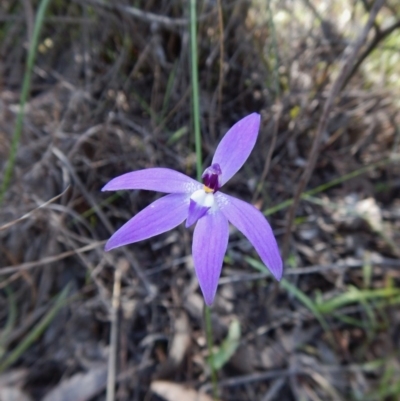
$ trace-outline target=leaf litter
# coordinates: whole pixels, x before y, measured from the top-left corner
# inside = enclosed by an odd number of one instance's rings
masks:
[[[13,177],[0,211],[0,314],[4,362],[34,330],[38,322],[51,308],[53,298],[69,285],[69,298],[36,339],[0,377],[1,391],[34,400],[104,400],[111,316],[114,270],[122,258],[129,267],[122,275],[117,345],[117,400],[184,399],[200,397],[200,389],[210,391],[201,301],[191,258],[191,231],[178,230],[108,256],[103,250],[104,240],[125,221],[156,199],[151,193],[119,193],[108,198],[98,190],[113,177],[129,171],[164,165],[195,177],[195,158],[191,142],[187,37],[184,2],[136,2],[134,8],[117,1],[109,7],[99,1],[50,4],[43,29]],[[225,349],[218,373],[222,400],[363,399],[395,400],[399,397],[398,337],[400,318],[398,311],[400,222],[399,201],[399,88],[379,51],[390,52],[383,38],[342,90],[333,107],[316,166],[307,189],[325,187],[302,200],[297,211],[286,269],[287,286],[279,287],[248,261],[256,257],[247,241],[232,228],[222,276],[212,313],[217,351]],[[256,205],[261,211],[275,206],[277,211],[268,217],[281,245],[288,210],[279,205],[292,198],[306,162],[316,126],[342,52],[358,24],[342,24],[346,11],[358,22],[367,15],[363,5],[337,0],[315,6],[309,2],[271,2],[272,20],[262,2],[222,1],[225,31],[223,103],[218,107],[219,53],[216,3],[205,2],[198,22],[203,148],[206,163],[228,127],[248,113],[259,112],[262,117],[260,134],[250,162],[228,183],[227,192]],[[0,50],[0,177],[4,172],[18,105],[24,68],[26,11],[18,1],[1,1]],[[399,22],[395,2],[387,2],[381,13],[383,26]],[[12,309],[6,288],[11,288],[17,315],[7,327]],[[236,320],[240,323],[240,337],[229,334],[230,323]],[[281,109],[275,141],[273,135],[277,104]],[[390,41],[398,42],[398,30],[394,30]],[[329,329],[322,328],[316,310]]]

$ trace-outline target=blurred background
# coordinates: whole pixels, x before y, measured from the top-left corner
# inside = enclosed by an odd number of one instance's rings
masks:
[[[0,178],[4,189],[0,213],[0,401],[106,400],[107,376],[116,390],[106,401],[211,400],[210,369],[203,322],[203,304],[191,258],[192,229],[181,227],[152,239],[104,253],[105,240],[127,220],[161,195],[145,191],[99,192],[105,182],[122,173],[154,166],[173,168],[195,178],[196,168],[191,100],[189,2],[181,0],[94,0],[50,1],[42,22],[31,77],[26,74],[27,54],[35,35],[40,0],[1,0],[0,5]],[[317,128],[350,46],[359,37],[374,9],[372,0],[200,0],[197,4],[200,112],[204,168],[209,165],[216,146],[232,124],[253,111],[262,114],[258,143],[244,166],[224,188],[224,192],[248,201],[265,213],[285,254],[285,273],[281,284],[273,281],[246,239],[233,228],[212,315],[214,331],[214,363],[218,376],[221,400],[311,400],[400,400],[400,333],[400,167],[400,1],[384,1],[359,52],[351,53],[351,66],[332,103],[325,130]],[[16,130],[23,82],[30,81],[20,139]],[[311,162],[311,149],[319,134],[315,167]],[[312,176],[299,187],[308,167]],[[292,204],[300,187],[302,199]],[[12,163],[11,176],[7,184],[7,167]],[[8,161],[15,148],[15,161]]]

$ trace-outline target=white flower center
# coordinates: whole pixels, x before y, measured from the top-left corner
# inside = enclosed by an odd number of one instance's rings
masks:
[[[199,189],[192,194],[190,199],[191,199],[199,205],[199,206],[211,208],[214,204],[214,194],[212,193],[208,193],[203,189]]]

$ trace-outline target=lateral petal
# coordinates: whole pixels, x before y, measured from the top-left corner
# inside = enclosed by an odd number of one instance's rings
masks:
[[[159,199],[152,203],[136,215],[115,232],[108,241],[105,246],[106,251],[125,245],[140,241],[149,238],[167,231],[173,229],[184,221],[188,214],[189,201],[190,197],[186,194],[169,194]]]
[[[108,182],[102,189],[102,191],[125,190],[138,189],[149,190],[168,193],[191,193],[203,187],[201,184],[195,180],[175,170],[164,168],[149,168],[146,169],[130,172],[117,177]]]
[[[223,214],[216,209],[199,219],[194,231],[192,250],[195,270],[206,304],[211,305],[214,299],[222,267],[224,256],[227,248],[229,233],[229,228],[228,221]]]
[[[256,250],[264,264],[265,264],[277,280],[281,280],[283,271],[282,261],[277,243],[270,225],[262,213],[250,204],[220,192],[214,195],[221,212],[229,221],[233,225],[247,237]]]
[[[256,142],[260,124],[260,115],[256,113],[253,113],[240,120],[232,126],[222,139],[217,148],[211,164],[218,163],[222,172],[220,178],[221,185],[225,184],[243,165],[249,156]]]

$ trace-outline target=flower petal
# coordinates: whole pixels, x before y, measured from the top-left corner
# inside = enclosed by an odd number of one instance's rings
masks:
[[[191,193],[198,189],[202,188],[201,184],[193,179],[181,173],[171,169],[163,168],[150,168],[127,173],[113,179],[102,188],[102,191],[137,189],[149,190],[168,193]]]
[[[264,264],[266,265],[277,280],[280,280],[283,272],[282,261],[277,243],[271,228],[263,214],[252,205],[230,196],[218,192],[215,196],[219,209],[232,224],[247,237],[256,250]]]
[[[190,203],[188,211],[188,215],[186,223],[186,229],[192,225],[197,222],[200,218],[204,216],[207,212],[214,204],[214,197],[212,193],[208,193],[203,189],[201,189],[196,191],[191,195],[190,199]]]
[[[194,200],[190,199],[190,203],[188,212],[188,216],[185,225],[186,229],[192,225],[197,222],[200,218],[204,216],[210,208],[210,207],[203,206],[194,201]]]
[[[229,233],[229,227],[228,222],[224,215],[217,210],[213,212],[208,213],[198,221],[194,231],[192,250],[195,270],[206,304],[211,305],[214,299],[222,267],[223,259],[227,248]]]
[[[186,194],[169,194],[155,201],[136,215],[115,232],[105,245],[105,250],[108,251],[114,248],[143,240],[165,232],[172,229],[184,221],[188,214],[189,196]]]
[[[260,124],[260,115],[256,113],[252,113],[242,119],[232,126],[222,139],[217,148],[211,164],[218,163],[222,171],[222,173],[220,177],[221,185],[225,184],[242,166],[249,156],[256,142]]]

